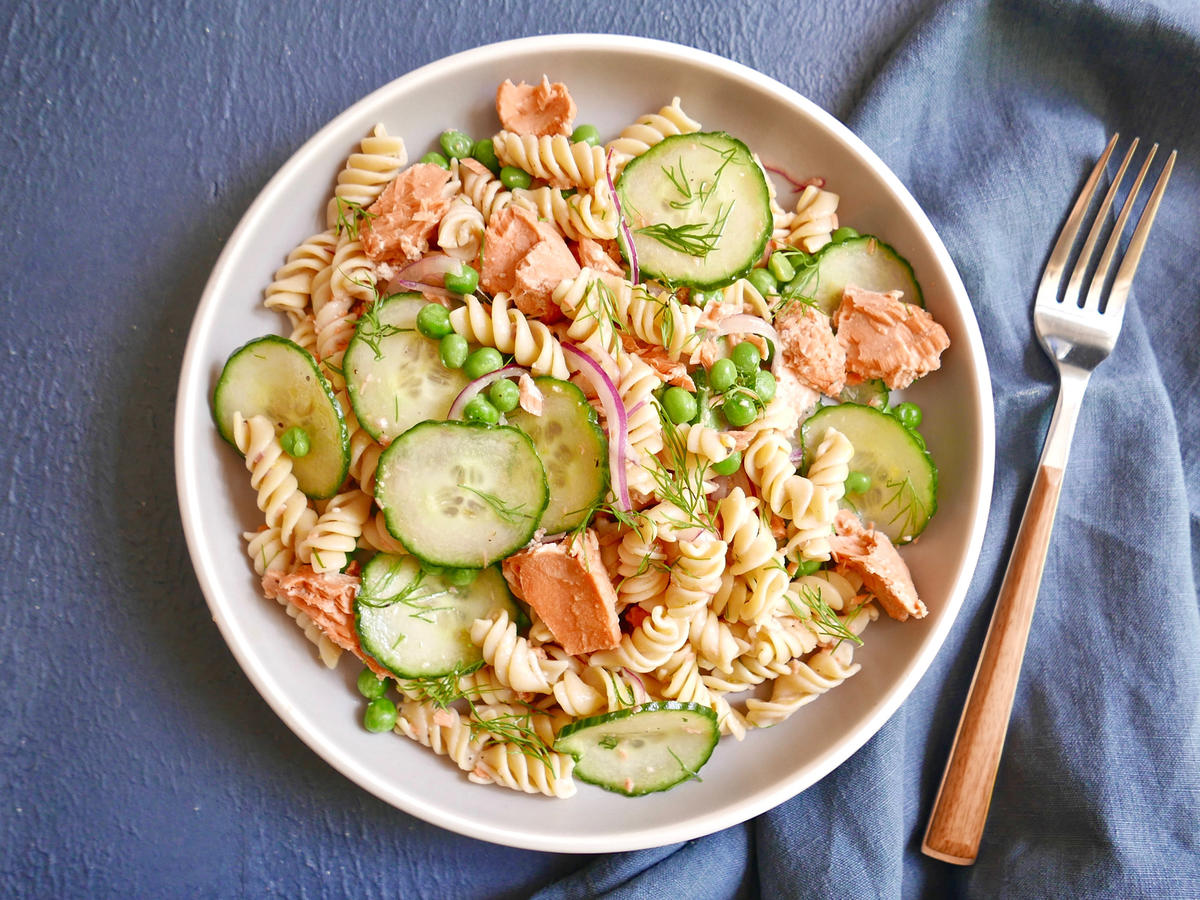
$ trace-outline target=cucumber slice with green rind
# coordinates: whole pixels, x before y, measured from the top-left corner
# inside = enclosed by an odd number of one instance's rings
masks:
[[[530,438],[517,428],[460,422],[423,422],[396,438],[380,456],[376,476],[376,498],[384,513],[388,530],[413,554],[429,564],[460,568],[482,568],[524,547],[538,527],[549,498],[545,470]]]
[[[668,789],[693,777],[709,759],[720,737],[717,716],[711,708],[695,703],[660,701],[576,721],[563,727],[554,745],[556,751],[570,754],[576,759],[574,775],[584,781],[626,796],[639,796]]]
[[[470,670],[482,661],[481,650],[470,640],[471,623],[501,608],[514,618],[518,610],[501,573],[494,566],[481,570],[469,586],[455,586],[443,576],[425,571],[413,557],[380,553],[363,568],[361,588],[355,602],[355,625],[363,650],[399,678],[437,677]]]
[[[909,262],[891,247],[874,236],[865,235],[836,243],[829,243],[817,253],[815,264],[806,270],[784,290],[785,295],[800,296],[811,299],[827,314],[832,314],[840,303],[846,285],[879,292],[898,290],[903,293],[903,300],[924,307],[922,292]]]
[[[453,401],[470,380],[460,369],[449,369],[441,362],[438,342],[422,335],[416,329],[416,316],[426,303],[419,293],[403,293],[376,302],[359,320],[355,334],[344,353],[343,368],[349,397],[359,423],[375,440],[386,443],[419,421],[445,419]]]
[[[744,143],[721,131],[671,135],[625,165],[616,186],[623,216],[631,231],[641,274],[671,283],[707,289],[726,285],[747,273],[761,258],[773,227],[768,185],[763,172]]]
[[[937,470],[919,434],[904,427],[895,417],[871,407],[855,404],[823,406],[801,425],[801,438],[804,449],[804,471],[811,464],[812,456],[828,428],[833,427],[849,440],[855,452],[848,468],[869,475],[872,486],[863,494],[846,495],[842,505],[854,510],[866,524],[872,524],[896,544],[909,542],[920,534],[937,508]]]
[[[213,417],[221,436],[233,445],[233,415],[239,411],[245,419],[261,414],[273,423],[277,437],[293,427],[302,427],[308,436],[310,449],[304,456],[292,458],[293,472],[302,491],[313,499],[332,497],[345,481],[350,461],[349,435],[342,410],[329,383],[320,371],[312,355],[294,342],[276,335],[268,335],[248,342],[230,355],[218,379],[213,397]]]
[[[882,379],[870,379],[854,385],[846,385],[837,398],[841,403],[851,403],[868,406],[882,410],[887,409],[890,395],[889,390]]]
[[[509,425],[519,428],[531,438],[546,470],[550,497],[540,525],[548,535],[572,530],[587,518],[590,510],[603,499],[608,489],[608,445],[604,430],[599,426],[596,412],[577,385],[548,376],[533,379],[543,398],[542,412],[537,416],[520,409],[506,414]]]

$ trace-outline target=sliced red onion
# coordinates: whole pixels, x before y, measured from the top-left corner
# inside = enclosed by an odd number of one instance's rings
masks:
[[[632,502],[629,494],[626,470],[627,450],[629,445],[627,413],[616,386],[599,363],[573,343],[562,343],[564,353],[580,374],[594,389],[604,409],[608,431],[609,461],[610,473],[616,487],[615,492],[619,508],[625,512],[632,511]]]
[[[801,180],[794,177],[782,168],[768,165],[762,167],[767,171],[780,176],[788,182],[794,192],[801,192],[805,187],[812,186],[823,188],[826,182],[824,178],[819,176]]]
[[[606,178],[617,214],[621,232],[624,238],[627,249],[630,266],[630,281],[636,285],[639,281],[639,267],[632,233],[626,222],[611,173],[612,148],[606,153],[605,168]]]
[[[716,329],[717,333],[722,335],[733,334],[757,334],[771,341],[774,348],[771,367],[773,372],[778,368],[782,354],[782,347],[779,335],[775,328],[759,317],[748,314],[737,314],[719,319]]]
[[[395,292],[398,287],[410,291],[416,291],[421,293],[425,296],[449,303],[459,300],[459,295],[443,287],[430,285],[405,279],[395,278],[388,285],[389,293]]]
[[[649,696],[643,680],[639,674],[627,668],[622,667],[621,672],[623,676],[628,677],[631,681],[636,682],[641,692],[641,703]]]
[[[790,462],[798,467],[803,460],[804,454],[804,449],[802,447],[793,449],[789,457]]]
[[[426,255],[401,269],[396,274],[396,278],[437,286],[443,286],[445,274],[458,271],[463,264],[462,261],[439,252],[435,252]]]
[[[447,417],[452,420],[460,418],[467,403],[482,391],[496,381],[525,371],[522,367],[515,364],[510,364],[476,379],[465,386],[452,403]]]

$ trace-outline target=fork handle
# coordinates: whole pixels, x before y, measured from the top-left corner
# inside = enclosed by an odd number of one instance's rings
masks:
[[[923,842],[922,853],[946,862],[969,866],[976,858],[990,803],[1041,579],[1063,477],[1063,468],[1043,462],[1039,465],[996,605]]]

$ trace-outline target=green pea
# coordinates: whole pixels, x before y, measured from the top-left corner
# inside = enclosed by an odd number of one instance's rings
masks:
[[[294,458],[299,458],[307,455],[310,449],[310,440],[307,431],[301,427],[295,426],[283,432],[280,438],[280,443],[285,453]]]
[[[439,340],[452,333],[453,329],[451,325],[448,310],[439,303],[429,303],[422,307],[417,316],[416,323],[418,331],[426,337]]]
[[[680,386],[672,386],[664,394],[662,399],[663,407],[671,421],[677,424],[689,422],[698,412],[698,407],[695,395]]]
[[[444,278],[444,284],[447,289],[462,295],[474,294],[479,282],[479,274],[477,270],[463,262],[457,272],[448,272]]]
[[[500,171],[500,180],[504,186],[511,190],[517,188],[528,189],[532,183],[532,176],[528,172],[513,166],[503,166]]]
[[[494,407],[501,413],[507,413],[517,408],[519,404],[520,391],[516,383],[508,379],[501,379],[491,384],[488,390],[488,398]]]
[[[445,169],[449,169],[449,160],[441,154],[434,151],[430,151],[422,156],[419,160],[420,163],[431,164],[439,166]]]
[[[846,226],[838,228],[832,232],[831,237],[832,243],[841,243],[847,240],[859,237],[859,233],[853,228]]]
[[[499,351],[491,347],[481,347],[469,354],[463,365],[464,373],[472,380],[479,378],[502,367],[503,359]]]
[[[768,264],[768,268],[770,272],[779,283],[786,283],[791,281],[795,276],[795,270],[788,258],[783,252],[778,251],[771,254]]]
[[[744,392],[739,391],[727,393],[721,407],[726,419],[736,428],[740,428],[750,424],[757,418],[758,410],[753,400]]]
[[[443,337],[439,344],[439,355],[444,366],[449,369],[457,369],[462,368],[468,356],[469,346],[465,337],[456,333],[452,333]]]
[[[472,152],[474,144],[469,136],[459,130],[446,130],[440,135],[439,142],[446,156],[450,158],[459,159],[469,157]]]
[[[797,572],[797,576],[806,576],[814,574],[821,567],[821,561],[817,559],[805,559],[799,561]]]
[[[463,416],[467,421],[493,425],[499,423],[499,412],[482,393],[467,402],[463,410]]]
[[[757,347],[752,343],[745,341],[736,345],[731,352],[731,358],[738,373],[745,375],[751,375],[757,370],[761,362],[761,355]]]
[[[912,430],[918,428],[923,420],[923,414],[921,409],[917,404],[907,401],[899,404],[890,411],[900,422],[906,428]]]
[[[758,397],[764,404],[768,403],[774,398],[777,388],[777,383],[772,373],[766,370],[759,370],[755,376],[754,386],[754,390]]]
[[[379,699],[386,694],[387,684],[368,668],[364,667],[357,678],[357,687],[360,694],[369,700]]]
[[[575,128],[570,137],[571,142],[575,143],[582,142],[594,146],[600,145],[600,133],[596,126],[589,124],[581,124]]]
[[[778,282],[773,274],[767,268],[756,268],[751,270],[747,278],[759,293],[765,296],[779,294],[779,289]]]
[[[713,362],[709,372],[709,383],[714,391],[718,393],[723,393],[733,386],[737,377],[737,368],[733,360],[728,358],[722,358]]]
[[[738,470],[741,465],[742,459],[742,455],[740,451],[734,450],[725,459],[711,465],[712,471],[718,475],[726,476],[731,475]]]
[[[855,470],[849,471],[844,483],[846,493],[853,494],[862,494],[867,492],[871,488],[872,480],[870,476],[863,472]]]
[[[494,150],[494,144],[492,139],[488,138],[476,142],[472,151],[472,156],[479,162],[495,174],[500,172],[501,166]]]
[[[389,731],[394,727],[397,717],[397,708],[392,701],[384,697],[380,697],[372,700],[368,703],[364,714],[364,728],[373,733],[380,733]]]
[[[480,570],[467,568],[452,568],[445,571],[444,577],[452,585],[458,587],[466,587],[472,584]]]

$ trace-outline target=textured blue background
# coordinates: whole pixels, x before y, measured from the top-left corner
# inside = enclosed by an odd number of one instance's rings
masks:
[[[732,4],[612,2],[466,4],[467,13],[443,3],[139,3],[6,3],[0,11],[0,180],[5,207],[0,320],[9,398],[0,425],[4,506],[0,511],[0,893],[17,896],[521,896],[593,865],[551,891],[556,895],[798,896],[993,895],[1200,896],[1200,685],[1196,599],[1198,382],[1197,85],[1200,81],[1194,6],[1012,2],[939,5],[928,0]],[[759,821],[686,846],[600,860],[509,850],[440,831],[382,804],[333,771],[287,730],[249,686],[213,626],[191,570],[178,520],[170,450],[174,392],[188,327],[209,269],[254,194],[308,136],[361,95],[432,59],[497,39],[569,31],[621,32],[670,39],[722,54],[778,78],[851,123],[902,176],[943,231],[976,303],[993,358],[1001,457],[989,542],[963,616],[930,674],[885,730],[837,774]],[[1186,153],[1148,263],[1168,313],[1133,318],[1105,378],[1094,385],[1066,490],[1039,620],[980,864],[957,871],[915,854],[1053,395],[1049,364],[1028,343],[1028,299],[1059,219],[1087,161],[1115,126],[1152,131]]]

